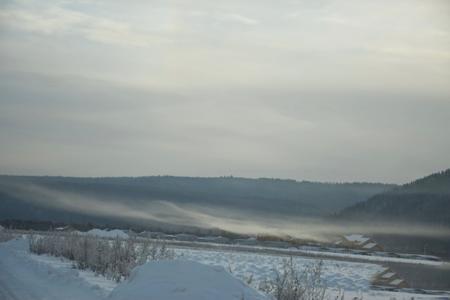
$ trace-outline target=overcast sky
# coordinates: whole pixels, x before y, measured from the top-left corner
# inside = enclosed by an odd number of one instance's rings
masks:
[[[113,0],[45,1],[7,1],[0,2],[0,174],[19,174],[91,176],[122,176],[159,175],[274,177],[326,181],[374,181],[403,183],[450,166],[450,1],[426,0],[392,1],[354,0],[295,1],[239,0],[217,1],[205,0],[117,1]]]

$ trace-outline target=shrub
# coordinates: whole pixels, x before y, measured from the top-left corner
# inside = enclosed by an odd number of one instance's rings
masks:
[[[124,240],[117,237],[113,240],[110,240],[88,235],[54,233],[47,236],[41,236],[29,235],[29,247],[31,252],[38,254],[47,254],[58,257],[64,257],[74,261],[77,268],[82,269],[90,269],[96,273],[118,282],[128,277],[132,269],[136,266],[144,263],[148,260],[173,259],[174,255],[173,251],[168,249],[164,242],[150,242],[146,239],[139,241],[135,238],[131,238]]]
[[[323,262],[321,261],[308,265],[302,271],[298,268],[291,258],[283,260],[281,271],[275,270],[276,274],[274,279],[263,282],[260,288],[264,292],[272,295],[277,300],[323,300],[325,296],[326,286],[322,279],[322,274]]]
[[[14,238],[14,234],[8,230],[4,229],[2,230],[0,230],[0,242],[5,242],[10,240]]]

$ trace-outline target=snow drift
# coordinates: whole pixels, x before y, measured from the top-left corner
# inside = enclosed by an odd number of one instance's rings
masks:
[[[242,299],[251,300],[263,300],[267,298],[232,276],[221,267],[211,267],[196,262],[188,261],[175,260],[173,261],[156,261],[145,264],[134,269],[129,279],[117,286],[110,295],[110,300],[126,300],[130,299],[137,300],[207,300],[211,299],[222,300]]]
[[[129,237],[129,235],[123,231],[121,230],[116,229],[112,230],[105,230],[94,228],[94,229],[87,231],[86,234],[89,235],[100,237],[111,238],[115,238],[117,237],[125,239]]]

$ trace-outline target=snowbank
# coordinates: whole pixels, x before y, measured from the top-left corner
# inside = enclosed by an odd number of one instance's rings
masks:
[[[171,261],[154,261],[138,267],[134,269],[129,279],[117,286],[110,295],[110,300],[129,300],[127,299],[140,300],[207,300],[211,299],[222,300],[242,299],[251,300],[262,300],[267,298],[246,285],[242,282],[231,275],[221,267],[212,267],[190,261],[175,260]]]
[[[45,254],[41,257],[29,253],[28,248],[28,243],[26,239],[15,239],[4,243],[0,243],[0,299],[4,300],[11,299],[19,299],[23,300],[28,299],[63,300],[100,300],[104,299],[102,291],[79,276],[80,272],[72,268],[72,263],[68,262],[64,268],[61,264],[57,265],[34,260],[37,258],[45,259]],[[56,262],[61,262],[60,258],[52,258],[51,261]]]
[[[129,236],[128,234],[121,230],[116,229],[112,230],[105,230],[94,228],[94,229],[88,231],[86,234],[100,237],[111,238],[117,238],[115,237],[124,238],[128,238]]]

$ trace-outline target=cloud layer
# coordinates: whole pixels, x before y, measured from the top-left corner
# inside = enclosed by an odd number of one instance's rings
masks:
[[[53,174],[98,176],[171,174],[198,176],[235,175],[257,177],[289,177],[299,179],[338,181],[356,180],[404,182],[449,166],[450,141],[447,137],[450,117],[450,34],[448,16],[450,7],[447,1],[315,1],[228,1],[221,3],[201,0],[186,1],[22,1],[7,1],[0,5],[0,141],[2,148],[0,166],[2,173],[25,174]]]

